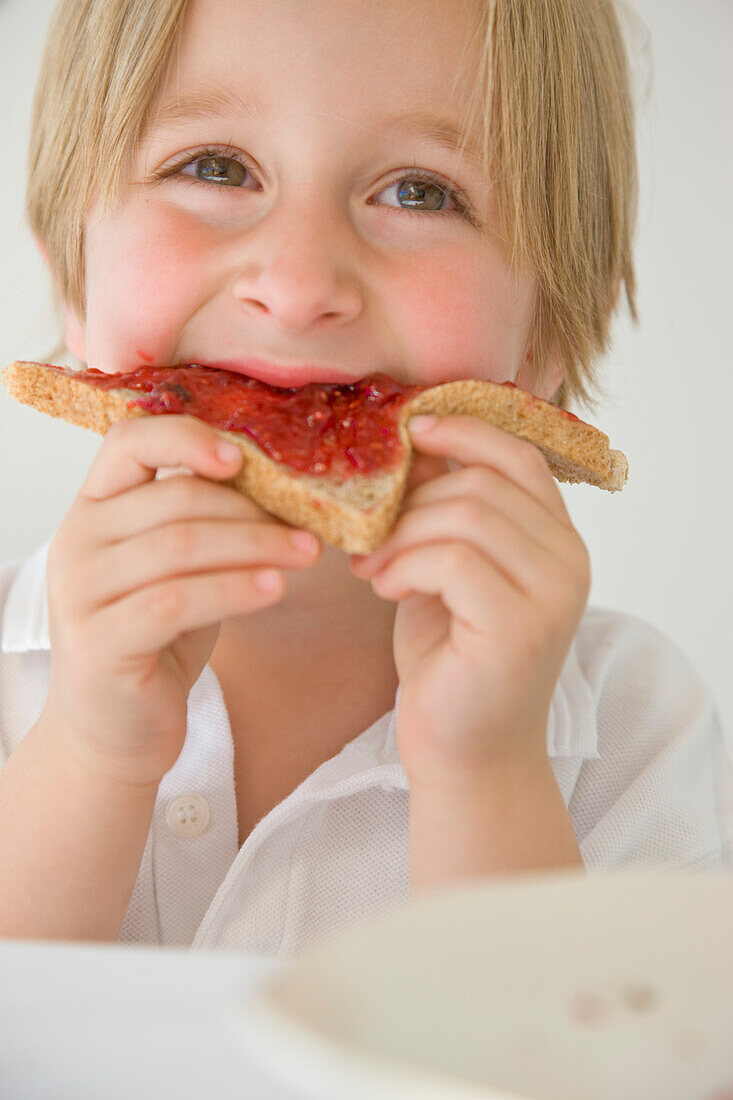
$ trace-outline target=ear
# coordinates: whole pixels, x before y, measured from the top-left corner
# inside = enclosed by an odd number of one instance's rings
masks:
[[[535,382],[535,371],[533,359],[533,347],[530,347],[515,380],[516,385],[531,392],[537,396],[549,401],[554,397],[564,378],[565,374],[564,366],[553,359],[551,363],[551,369],[544,384],[538,387]]]
[[[51,264],[49,254],[44,242],[41,238],[34,234],[34,239],[47,267],[51,270]]]
[[[86,363],[87,359],[86,346],[85,327],[79,320],[75,312],[66,304],[64,305],[65,323],[65,341],[67,346],[70,351],[79,361]]]
[[[80,361],[86,363],[86,343],[84,326],[70,307],[64,302],[64,338],[69,351]],[[49,254],[44,242],[40,237],[35,236],[36,244],[52,277],[58,286],[51,263]]]

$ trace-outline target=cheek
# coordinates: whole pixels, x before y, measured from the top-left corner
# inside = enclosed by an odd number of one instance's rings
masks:
[[[87,361],[99,369],[119,371],[133,369],[139,365],[172,361],[182,328],[205,297],[205,281],[201,276],[211,245],[211,238],[178,211],[169,208],[149,210],[147,203],[121,216],[89,227],[86,246],[87,296]]]
[[[474,258],[464,255],[456,259],[442,258],[429,262],[411,262],[401,273],[393,298],[396,325],[403,336],[411,378],[425,384],[469,377],[502,381],[514,378],[521,364],[530,323],[534,284],[527,280],[516,281],[500,261],[484,256]]]

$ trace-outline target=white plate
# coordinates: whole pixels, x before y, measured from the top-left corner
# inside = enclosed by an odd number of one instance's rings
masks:
[[[302,954],[261,987],[242,1031],[252,1054],[302,1095],[325,1100],[580,1100],[733,1100],[733,877],[729,874],[614,874],[587,877],[581,873],[549,873],[472,885],[422,898]]]

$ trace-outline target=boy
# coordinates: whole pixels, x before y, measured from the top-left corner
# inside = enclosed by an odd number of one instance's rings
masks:
[[[284,954],[415,892],[472,877],[543,867],[714,866],[724,858],[722,745],[712,704],[703,685],[673,646],[633,618],[585,609],[591,580],[587,551],[537,450],[472,418],[447,417],[413,438],[419,453],[399,523],[383,547],[364,561],[309,542],[224,486],[239,461],[218,453],[216,433],[197,420],[170,417],[114,425],[51,545],[5,579],[3,723],[2,930],[7,934],[188,944]],[[625,58],[612,5],[561,0],[534,5],[382,2],[227,0],[62,0],[51,30],[37,99],[29,192],[31,223],[59,286],[69,348],[82,363],[113,373],[144,365],[219,365],[280,385],[355,380],[375,370],[427,385],[465,376],[510,380],[548,399],[587,398],[622,281],[634,313],[631,245],[636,183]],[[193,473],[156,480],[156,470],[182,466]]]

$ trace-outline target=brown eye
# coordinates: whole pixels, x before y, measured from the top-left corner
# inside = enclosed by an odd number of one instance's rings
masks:
[[[469,218],[467,204],[457,190],[441,180],[431,178],[430,174],[421,171],[419,175],[407,175],[400,177],[381,191],[370,202],[378,202],[388,208],[412,214],[434,213],[440,215],[463,215]]]
[[[209,182],[237,187],[241,185],[247,174],[247,169],[236,160],[230,157],[216,156],[200,157],[194,162],[196,178]]]
[[[398,199],[405,207],[420,210],[430,211],[441,210],[448,197],[446,191],[434,183],[427,181],[409,181],[403,181],[398,193]]]

